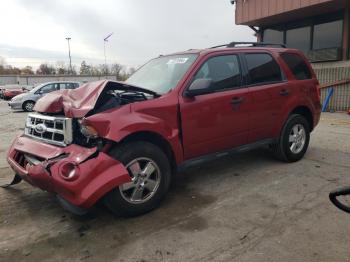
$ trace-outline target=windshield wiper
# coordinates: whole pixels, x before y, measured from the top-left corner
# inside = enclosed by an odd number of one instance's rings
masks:
[[[155,97],[159,97],[162,95],[160,94],[159,94],[151,90],[144,88],[132,85],[125,83],[123,83],[123,86],[126,87],[125,91],[134,91],[146,93],[154,96]]]

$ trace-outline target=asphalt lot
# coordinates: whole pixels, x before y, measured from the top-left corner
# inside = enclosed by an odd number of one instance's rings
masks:
[[[52,195],[23,183],[7,190],[0,188],[0,261],[216,261],[294,261],[350,261],[350,215],[337,210],[328,200],[329,191],[338,187],[350,184],[350,116],[338,113],[332,114],[323,114],[321,122],[312,135],[310,147],[304,159],[298,163],[286,164],[274,160],[266,150],[262,149],[242,154],[230,156],[189,169],[179,175],[168,196],[160,208],[144,216],[128,219],[114,217],[102,206],[98,206],[91,215],[84,217],[77,217],[63,210]],[[13,175],[5,160],[6,151],[15,134],[22,131],[26,114],[22,112],[10,112],[5,101],[0,101],[0,183],[10,180]]]

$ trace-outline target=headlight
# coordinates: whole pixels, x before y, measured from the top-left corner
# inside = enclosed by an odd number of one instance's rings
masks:
[[[78,121],[80,125],[80,131],[85,137],[90,138],[97,138],[98,136],[98,132],[91,126],[85,124],[83,120],[78,120]]]

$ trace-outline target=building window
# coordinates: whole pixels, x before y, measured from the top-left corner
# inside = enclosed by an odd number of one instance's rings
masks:
[[[342,55],[343,37],[344,12],[341,11],[325,15],[317,16],[284,24],[274,25],[273,26],[264,28],[262,37],[264,42],[284,43],[287,47],[299,49],[309,58],[311,62],[334,61],[341,60]]]
[[[333,48],[337,47],[338,48],[342,46],[343,23],[343,21],[341,20],[337,20],[339,21],[335,21],[327,23],[318,24],[314,26],[313,45],[313,49],[315,50],[320,49]]]
[[[286,33],[286,43],[288,47],[295,48],[300,50],[307,54],[310,49],[311,45],[311,27],[309,26],[307,27],[298,28],[287,30]]]
[[[263,34],[264,40],[265,42],[274,43],[284,43],[284,31],[282,30],[270,29],[266,29]]]
[[[271,83],[278,82],[282,81],[282,74],[279,66],[275,60],[273,59],[271,55],[267,54],[245,54],[245,56],[249,73],[250,83],[251,85],[260,84],[266,84]]]

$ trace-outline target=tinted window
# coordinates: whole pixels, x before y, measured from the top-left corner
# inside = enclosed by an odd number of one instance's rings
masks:
[[[47,93],[58,90],[58,84],[50,84],[46,85],[39,90],[43,93]]]
[[[310,45],[311,45],[310,41],[311,31],[311,27],[309,26],[305,27],[287,30],[286,35],[286,43],[288,47],[298,49],[306,53],[310,50]]]
[[[311,79],[312,77],[311,73],[308,67],[305,62],[299,55],[295,54],[288,53],[284,53],[282,54],[281,55],[282,59],[284,60],[290,69],[293,73],[296,79],[301,80],[307,79]]]
[[[271,55],[265,54],[247,54],[245,55],[250,78],[250,83],[253,84],[265,83],[276,82],[282,81],[282,76],[280,68],[276,61],[272,57]]]
[[[283,30],[270,29],[266,29],[265,31],[264,29],[263,38],[264,42],[275,43],[284,43],[284,34]]]
[[[313,49],[321,49],[328,48],[341,47],[342,45],[342,41],[343,21],[341,20],[337,21],[335,21],[327,23],[319,24],[314,26],[313,45]]]
[[[74,89],[76,88],[75,83],[60,83],[60,89]]]
[[[220,56],[211,58],[206,61],[201,68],[195,75],[194,79],[211,79],[213,82],[213,88],[218,90],[222,89],[226,89],[233,88],[241,86],[241,73],[237,55],[227,55],[225,56]]]

